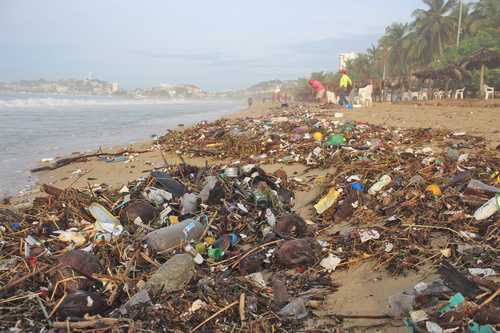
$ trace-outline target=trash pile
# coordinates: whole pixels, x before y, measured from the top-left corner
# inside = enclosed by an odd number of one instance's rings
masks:
[[[299,321],[310,314],[306,305],[318,306],[326,295],[333,293],[337,287],[327,272],[313,268],[325,251],[326,244],[317,243],[303,218],[292,213],[294,181],[281,172],[271,176],[255,165],[219,168],[215,167],[199,168],[184,164],[153,172],[149,176],[129,184],[118,191],[92,187],[86,192],[73,189],[61,190],[45,184],[42,189],[49,195],[36,199],[32,208],[20,213],[7,209],[0,210],[2,221],[2,258],[0,262],[2,285],[2,303],[10,305],[9,309],[2,308],[1,329],[38,331],[44,327],[80,329],[103,328],[144,329],[169,332],[206,331],[230,331],[235,329],[268,331],[303,326]]]
[[[343,122],[342,114],[295,105],[261,118],[226,120],[199,124],[182,132],[172,131],[159,140],[165,150],[176,151],[181,157],[211,156],[226,164],[197,167],[185,163],[156,170],[118,190],[101,185],[89,186],[88,190],[60,189],[46,185],[41,189],[48,194],[35,200],[32,207],[22,211],[0,208],[2,257],[0,261],[1,329],[37,331],[43,328],[123,332],[150,331],[177,332],[330,332],[346,318],[388,318],[403,321],[410,332],[492,332],[500,323],[499,252],[500,234],[500,159],[497,152],[485,148],[484,139],[443,130],[421,129],[390,129],[366,124]],[[324,300],[342,286],[337,285],[331,273],[367,261],[373,263],[373,270],[385,270],[395,276],[429,268],[440,276],[388,298],[388,313],[350,315],[328,313]],[[311,219],[294,213],[295,194],[310,191],[320,186],[319,195],[310,205]],[[289,174],[284,167],[271,174],[264,171],[264,163],[299,163],[305,165],[304,177]],[[322,170],[320,176],[306,176],[311,169]]]
[[[454,140],[458,149],[469,148],[479,149],[485,146],[484,138],[473,136],[458,132],[452,133],[446,130],[434,129],[392,129],[369,124],[348,122],[344,121],[344,114],[333,110],[314,109],[300,105],[283,109],[275,109],[272,115],[253,118],[237,119],[223,119],[210,123],[203,122],[181,131],[171,131],[158,139],[165,149],[186,157],[212,157],[218,160],[226,160],[254,163],[300,163],[313,167],[329,168],[336,158],[333,153],[342,145],[344,151],[353,152],[378,152],[377,157],[369,154],[355,154],[356,160],[367,161],[367,158],[378,157],[383,158],[392,156],[394,151],[403,150],[420,145],[427,145],[432,141],[435,146],[446,146],[446,141]],[[385,156],[380,157],[381,151]],[[411,151],[408,153],[420,153]]]
[[[467,274],[462,273],[447,261],[444,261],[438,269],[441,278],[430,283],[420,282],[414,286],[414,290],[409,290],[389,297],[390,310],[396,318],[405,318],[404,322],[409,332],[428,332],[432,333],[451,332],[491,333],[496,332],[495,328],[500,322],[500,310],[497,303],[493,302],[500,293],[500,284],[485,278],[496,274],[493,269],[469,268]]]

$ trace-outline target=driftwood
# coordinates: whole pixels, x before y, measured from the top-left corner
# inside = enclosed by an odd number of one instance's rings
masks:
[[[54,170],[70,164],[76,162],[86,161],[89,158],[100,156],[117,156],[125,154],[123,153],[135,154],[139,154],[144,153],[152,151],[148,149],[149,150],[127,150],[115,153],[103,153],[101,152],[88,154],[84,154],[72,157],[64,158],[57,160],[53,164],[45,166],[38,167],[30,170],[32,173],[44,171]]]
[[[53,322],[51,327],[58,328],[70,328],[75,329],[96,328],[110,326],[112,326],[120,323],[123,320],[112,318],[100,318],[102,319],[84,321],[74,322]]]
[[[446,286],[454,290],[463,294],[464,296],[472,298],[478,294],[479,289],[476,284],[455,268],[448,262],[444,261],[438,269],[438,271]]]

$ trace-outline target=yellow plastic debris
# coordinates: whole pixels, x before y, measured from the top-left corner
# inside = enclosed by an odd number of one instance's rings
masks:
[[[179,221],[178,216],[172,215],[170,216],[169,217],[170,224],[175,224],[179,223]]]
[[[327,195],[322,198],[314,207],[316,211],[318,214],[322,214],[324,212],[329,208],[336,202],[338,198],[340,193],[334,188],[331,188]]]
[[[320,132],[315,132],[314,134],[313,132],[313,137],[315,141],[322,141],[323,139],[323,134]]]
[[[437,184],[430,184],[426,189],[426,191],[430,192],[435,196],[441,196],[442,194],[442,192],[440,188]]]

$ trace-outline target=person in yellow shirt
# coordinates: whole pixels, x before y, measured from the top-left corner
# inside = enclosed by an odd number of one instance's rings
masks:
[[[339,104],[342,105],[347,105],[348,103],[347,97],[350,89],[351,89],[352,85],[352,81],[348,75],[347,74],[347,70],[342,68],[341,72],[340,85],[340,95]]]

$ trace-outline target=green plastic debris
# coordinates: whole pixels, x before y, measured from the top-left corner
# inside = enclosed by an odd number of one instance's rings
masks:
[[[206,247],[204,243],[197,243],[195,246],[196,251],[201,254],[204,254],[206,251]]]
[[[217,261],[222,259],[224,255],[224,251],[222,249],[218,248],[209,248],[208,251],[208,256],[213,259]]]
[[[346,143],[346,139],[345,139],[344,135],[340,134],[333,134],[327,139],[326,144],[330,146],[335,145],[340,146],[338,145],[342,145]]]
[[[417,332],[417,328],[414,322],[410,319],[404,319],[403,321],[405,326],[407,329],[409,333],[415,333]]]
[[[342,132],[352,132],[354,130],[355,126],[355,125],[351,123],[347,123],[343,125],[340,128]]]
[[[453,296],[450,299],[447,305],[440,309],[439,312],[441,314],[445,313],[457,307],[465,301],[465,300],[464,296],[460,293],[458,293]]]
[[[480,325],[476,322],[473,322],[469,324],[469,331],[472,333],[492,333],[494,332],[491,326],[489,325]]]

